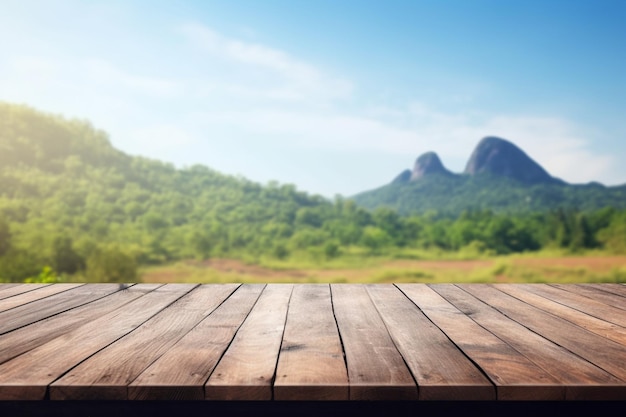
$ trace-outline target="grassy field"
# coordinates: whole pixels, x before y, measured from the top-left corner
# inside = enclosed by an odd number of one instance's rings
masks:
[[[626,282],[626,255],[591,254],[571,256],[547,252],[538,254],[461,259],[452,255],[435,257],[431,256],[420,259],[402,259],[381,256],[377,257],[354,255],[326,261],[302,260],[279,261],[268,259],[258,259],[252,262],[230,259],[211,259],[203,261],[190,260],[164,266],[143,268],[140,272],[141,282],[223,283],[227,282],[266,283],[396,283],[405,282],[436,283],[474,282],[479,283],[541,283]]]

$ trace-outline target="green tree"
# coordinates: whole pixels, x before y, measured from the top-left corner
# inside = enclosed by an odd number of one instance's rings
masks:
[[[66,236],[59,236],[54,239],[52,246],[52,268],[58,273],[62,273],[73,274],[85,268],[85,260],[73,249],[72,239]]]
[[[366,226],[363,231],[362,237],[362,241],[363,245],[370,249],[370,252],[375,253],[380,252],[383,248],[387,246],[391,243],[391,239],[389,235],[383,230],[377,227],[373,226]]]
[[[337,257],[340,253],[340,247],[338,243],[334,241],[329,241],[325,243],[324,248],[324,254],[327,259],[332,259]]]
[[[6,252],[4,256],[0,257],[0,282],[21,282],[30,277],[38,275],[45,265],[32,254],[20,249],[12,248]]]
[[[572,228],[571,239],[569,243],[569,248],[576,251],[586,248],[592,248],[594,245],[594,237],[592,232],[586,215],[579,213],[574,217],[574,223]]]
[[[210,257],[211,251],[213,247],[213,242],[208,234],[200,231],[195,230],[192,233],[189,240],[192,247],[197,257],[201,259],[207,259]]]
[[[87,260],[86,274],[88,279],[95,282],[118,282],[120,283],[133,282],[137,281],[137,265],[135,259],[116,246],[97,249]]]
[[[273,247],[272,252],[273,256],[280,260],[287,258],[289,255],[289,251],[285,245],[284,243],[275,243]]]
[[[3,218],[5,217],[0,217],[0,256],[2,256],[8,251],[11,246],[11,235],[9,226],[8,222]]]

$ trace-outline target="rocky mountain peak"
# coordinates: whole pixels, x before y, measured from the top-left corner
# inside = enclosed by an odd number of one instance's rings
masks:
[[[434,152],[427,152],[418,157],[414,165],[411,175],[410,180],[413,181],[426,176],[434,174],[440,174],[449,175],[452,173],[446,169],[443,165],[438,155]]]
[[[473,152],[466,166],[464,173],[470,175],[476,175],[482,173],[489,173],[514,179],[526,183],[545,183],[558,181],[551,176],[537,163],[519,148],[515,145],[507,140],[496,137],[485,137],[479,143]]]

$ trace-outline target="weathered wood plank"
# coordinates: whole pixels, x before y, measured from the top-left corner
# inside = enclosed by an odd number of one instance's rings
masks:
[[[40,286],[31,291],[29,291],[7,298],[0,300],[0,313],[8,311],[17,307],[22,307],[22,311],[28,308],[28,304],[72,289],[83,285],[85,284],[76,284],[62,283],[64,284],[46,285]],[[0,315],[0,320],[3,320],[3,316]],[[46,303],[50,303],[48,300]]]
[[[591,287],[573,284],[549,284],[552,286],[567,291],[584,296],[603,303],[626,311],[626,302],[624,297]]]
[[[496,396],[495,387],[485,376],[448,338],[441,330],[437,327],[396,287],[384,284],[368,285],[367,289],[393,340],[416,380],[419,388],[419,400],[495,400]]]
[[[577,299],[578,295],[566,292],[564,296],[558,293],[564,293],[564,291],[547,286],[534,284],[498,284],[498,289],[524,302],[571,322],[592,332],[626,346],[626,328],[613,323],[625,322],[623,317],[610,317],[607,313],[612,307],[587,298],[582,300]],[[597,317],[607,317],[606,321]],[[558,294],[551,294],[555,290]],[[594,315],[587,313],[592,311]],[[616,309],[619,313],[622,310]]]
[[[83,400],[87,399],[110,400],[124,400],[128,398],[127,385],[164,353],[192,328],[211,313],[237,288],[239,284],[217,284],[198,286],[148,320],[133,332],[118,340],[81,363],[50,386],[50,398],[54,400],[59,399]]]
[[[231,342],[235,334],[253,307],[265,285],[261,284],[245,284],[240,287],[213,312],[182,338],[171,348],[136,378],[129,386],[129,399],[136,400],[205,400],[204,385],[214,368]]]
[[[20,283],[0,283],[0,293],[5,290],[19,285],[24,285]]]
[[[215,400],[272,400],[272,385],[285,324],[289,301],[293,288],[292,284],[268,284],[263,291],[259,299],[235,336],[232,343],[216,367],[205,385],[205,398]]]
[[[415,382],[401,355],[396,348],[382,320],[370,298],[364,285],[331,284],[331,289],[334,311],[346,357],[350,387],[350,400],[397,400],[418,399],[418,390]]]
[[[163,284],[137,284],[115,292],[110,295],[59,314],[18,329],[0,336],[0,363],[4,362],[41,345],[55,338],[63,335],[91,321],[111,312],[129,302],[157,288]],[[119,288],[117,284],[108,284],[114,288]]]
[[[479,366],[496,386],[498,400],[562,400],[566,397],[564,387],[552,376],[509,345],[490,332],[479,325],[427,285],[402,284],[396,285],[415,303],[432,322],[436,325],[475,363]]]
[[[0,300],[11,297],[40,288],[44,286],[50,285],[52,284],[22,284],[19,283],[15,284],[1,284],[0,291]]]
[[[349,400],[349,388],[346,365],[344,360],[342,346],[334,316],[329,285],[325,284],[296,285],[291,296],[284,335],[278,362],[274,390],[274,400]]]
[[[619,295],[626,298],[626,286],[622,284],[614,283],[603,283],[601,284],[579,284],[580,286],[593,288],[610,293],[610,294]]]
[[[112,312],[103,316],[0,365],[0,400],[41,400],[45,397],[48,385],[82,361],[118,339],[131,332],[171,303],[193,289],[195,285],[187,284],[167,284]],[[152,341],[146,341],[147,345]]]
[[[138,284],[122,290],[114,284],[86,284],[42,297],[28,294],[59,285],[0,285],[0,302],[23,296],[22,300],[0,314],[0,328],[7,331],[0,335],[0,400],[33,399],[230,399],[324,400],[349,399],[494,399],[528,399],[604,400],[626,398],[626,329],[623,316],[624,284],[492,284],[411,284],[385,285],[321,284],[305,285],[271,284],[232,285],[236,290],[219,295],[208,293],[229,285]]]
[[[548,285],[542,285],[520,284],[519,287],[537,294],[561,304],[571,307],[599,319],[613,323],[626,328],[626,312],[621,309],[585,296]],[[608,294],[602,290],[601,295]],[[626,298],[622,298],[625,305],[626,303]]]
[[[590,332],[572,323],[525,303],[498,290],[497,286],[485,284],[457,284],[461,288],[490,305],[509,317],[543,336],[582,357],[620,379],[626,382],[626,369],[623,365],[626,361],[626,347],[615,342]]]
[[[93,284],[87,285],[83,284],[76,286],[64,287],[66,290],[12,309],[4,312],[0,313],[0,335],[36,322],[95,300],[121,288],[118,284]]]
[[[576,355],[533,332],[520,324],[503,315],[499,312],[458,287],[451,285],[430,285],[437,292],[461,311],[477,323],[511,346],[557,379],[565,386],[566,400],[612,400],[626,398],[626,385],[618,379]]]

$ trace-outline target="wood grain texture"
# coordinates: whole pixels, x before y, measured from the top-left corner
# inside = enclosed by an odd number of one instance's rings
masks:
[[[604,303],[591,298],[558,288],[546,285],[520,284],[519,288],[533,293],[580,311],[586,314],[608,322],[616,324],[622,327],[626,328],[626,312],[619,308]],[[626,298],[623,298],[624,303],[626,304]],[[603,291],[599,294],[606,295]]]
[[[31,291],[28,291],[12,297],[0,300],[0,313],[13,309],[17,307],[21,307],[20,312],[28,309],[28,304],[72,289],[80,286],[84,284],[57,284],[55,285],[43,285],[38,287]],[[7,317],[11,314],[6,314],[4,315],[0,315],[0,320],[3,320],[2,317]],[[46,300],[46,304],[55,303]],[[20,315],[19,311],[16,315]]]
[[[135,379],[129,386],[129,399],[138,400],[205,400],[204,385],[236,333],[256,302],[265,285],[261,284],[245,284],[240,287],[214,311],[182,338]]]
[[[340,339],[333,312],[329,284],[309,284],[295,286],[291,297],[283,339],[278,362],[274,390],[274,400],[349,400],[349,389],[347,371]]]
[[[417,382],[419,391],[419,400],[494,400],[496,396],[495,387],[473,363],[449,340],[447,336],[426,317],[400,290],[393,286],[382,284],[378,285],[368,285],[367,289],[394,342],[410,369]]]
[[[31,291],[45,286],[52,285],[50,284],[0,284],[0,300]]]
[[[0,335],[16,329],[53,316],[81,305],[86,304],[119,290],[119,284],[90,284],[70,287],[63,291],[39,300],[33,301],[27,304],[19,306],[7,311],[0,313],[0,320],[6,320],[6,322],[0,322]]]
[[[497,288],[502,291],[518,299],[568,321],[596,334],[626,346],[626,328],[613,323],[621,324],[626,317],[619,314],[620,310],[584,297],[581,301],[576,294],[566,292],[563,296],[564,291],[550,287],[533,284],[499,284]],[[617,315],[612,317],[610,315],[611,309],[617,310]],[[554,290],[558,294],[551,294]],[[606,317],[606,319],[601,319],[597,317]]]
[[[626,298],[626,286],[622,284],[612,283],[603,283],[601,284],[579,284],[579,286],[592,288],[600,290],[615,295],[619,295]]]
[[[112,312],[103,316],[0,365],[0,400],[39,400],[44,399],[48,387],[52,382],[84,360],[116,340],[131,332],[171,303],[193,289],[194,285],[186,284],[167,284]]]
[[[555,378],[512,347],[465,315],[442,296],[426,285],[398,284],[397,286],[415,303],[431,321],[441,329],[473,362],[479,366],[496,386],[498,400],[562,400],[566,397],[564,388]]]
[[[90,399],[107,400],[124,400],[128,398],[127,386],[132,381],[190,330],[213,311],[237,288],[239,284],[219,284],[198,286],[152,317],[131,333],[113,343],[84,361],[50,386],[50,398],[80,400]]]
[[[335,315],[345,352],[350,386],[350,400],[399,400],[418,399],[418,390],[415,382],[401,355],[398,351],[364,285],[331,284],[331,290]]]
[[[472,295],[453,285],[429,285],[437,292],[475,322],[502,340],[553,376],[565,387],[566,400],[584,399],[605,400],[612,400],[626,398],[626,386],[615,377],[576,355],[533,332],[502,314],[488,305],[478,300]]]
[[[23,285],[24,284],[16,283],[1,283],[0,286],[0,293],[4,292],[3,291],[8,289],[19,285]]]
[[[268,284],[263,291],[259,299],[233,339],[232,343],[214,370],[205,386],[205,399],[220,400],[272,400],[272,385],[284,330],[289,301],[293,288],[292,284]]]
[[[59,314],[18,329],[0,336],[0,363],[4,362],[41,345],[55,338],[63,335],[87,323],[113,311],[127,303],[157,288],[163,284],[140,284],[131,286],[126,289],[120,290],[117,284],[109,284],[112,291],[109,295]]]
[[[498,290],[496,285],[482,284],[459,284],[458,286],[492,306],[512,319],[520,323],[546,338],[578,355],[620,379],[626,382],[626,369],[623,365],[626,361],[626,347],[620,344],[590,332],[576,325],[521,301]]]
[[[626,300],[620,295],[597,289],[597,288],[582,285],[572,284],[568,285],[560,284],[550,284],[551,286],[567,291],[584,296],[591,299],[626,311]]]
[[[492,399],[501,400],[623,400],[626,396],[626,347],[621,307],[623,284],[530,285],[508,284],[329,284],[165,284],[136,284],[124,289],[110,284],[86,284],[72,288],[62,287],[42,298],[41,294],[0,313],[6,333],[0,335],[0,400],[36,399],[231,400],[289,400]],[[28,287],[28,292],[20,285],[0,286],[7,300],[58,285]]]

